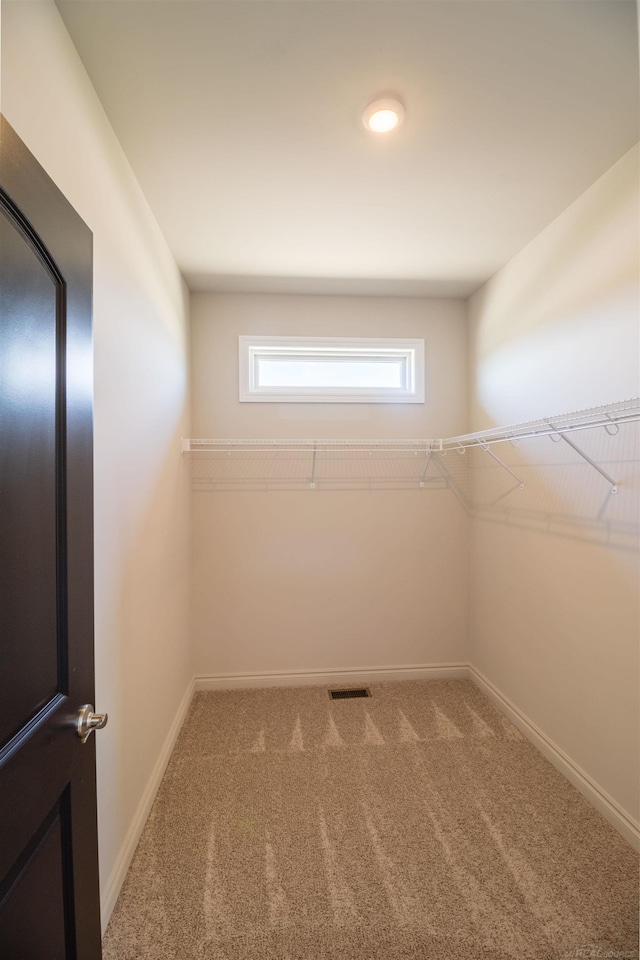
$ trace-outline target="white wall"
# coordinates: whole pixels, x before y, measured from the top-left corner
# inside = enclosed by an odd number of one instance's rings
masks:
[[[467,516],[450,490],[416,489],[401,491],[333,491],[197,492],[193,496],[194,630],[197,675],[249,674],[362,669],[465,661],[467,636]],[[192,380],[193,436],[227,438],[350,438],[390,437],[423,438],[462,432],[466,424],[467,392],[465,307],[461,301],[343,297],[196,294],[192,298]],[[238,399],[238,336],[242,334],[424,337],[426,342],[426,403],[422,405],[304,404],[240,403]]]
[[[179,456],[181,434],[188,434],[188,388],[187,295],[178,270],[103,111],[53,2],[9,2],[2,5],[2,112],[94,233],[95,435],[96,706],[109,712],[109,726],[97,737],[101,884],[109,911],[135,838],[136,814],[144,810],[145,793],[191,678],[188,585],[189,561],[189,493]]]
[[[637,541],[632,535],[638,524],[638,426],[628,425],[615,438],[594,430],[573,437],[621,483],[617,497],[610,494],[608,483],[567,449],[543,440],[504,450],[528,484],[524,492],[511,493],[494,512],[481,511],[473,523],[471,562],[472,571],[471,662],[631,817],[638,818],[638,671],[639,609]],[[627,154],[469,301],[472,430],[541,417],[639,396],[638,251],[638,148]],[[476,500],[488,491],[486,470],[474,470]]]

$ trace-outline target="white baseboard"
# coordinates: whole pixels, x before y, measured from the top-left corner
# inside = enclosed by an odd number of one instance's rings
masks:
[[[195,691],[284,686],[363,684],[379,681],[392,681],[451,678],[468,679],[468,665],[462,662],[458,663],[430,664],[365,668],[354,668],[346,670],[328,670],[296,671],[276,673],[201,675],[195,677]]]
[[[534,723],[516,707],[514,703],[501,693],[498,688],[474,667],[469,663],[469,676],[473,681],[508,717],[534,745],[612,825],[636,850],[640,850],[640,825],[604,790],[560,748]]]
[[[194,693],[194,682],[192,678],[183,697],[137,810],[105,888],[101,893],[101,913],[102,933],[104,933],[148,817],[179,733],[185,718]]]

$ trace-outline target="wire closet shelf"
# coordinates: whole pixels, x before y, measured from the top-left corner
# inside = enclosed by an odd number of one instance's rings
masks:
[[[578,446],[571,436],[588,429],[601,428],[612,436],[618,433],[620,425],[640,419],[640,397],[583,410],[447,438],[425,439],[182,439],[182,452],[191,459],[194,485],[207,487],[267,484],[301,484],[314,488],[318,485],[370,483],[382,485],[392,483],[423,486],[444,481],[444,474],[430,469],[434,458],[442,458],[451,450],[461,455],[471,448],[483,449],[518,480],[514,473],[491,449],[494,445],[508,443],[516,447],[523,440],[546,436],[557,442],[565,442],[610,483],[612,492],[617,492],[616,482]]]

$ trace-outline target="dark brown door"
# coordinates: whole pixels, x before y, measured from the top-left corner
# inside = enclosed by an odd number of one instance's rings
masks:
[[[95,733],[83,744],[75,727],[80,706],[93,702],[92,399],[91,289],[92,285],[92,234],[4,119],[0,118],[0,956],[4,960],[97,960],[101,956],[98,887],[95,780]]]

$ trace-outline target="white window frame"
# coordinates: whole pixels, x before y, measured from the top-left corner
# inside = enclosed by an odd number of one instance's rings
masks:
[[[424,339],[368,338],[338,338],[239,336],[239,402],[319,403],[424,403],[425,395],[424,368]],[[259,382],[259,364],[261,359],[303,359],[359,360],[385,360],[402,363],[402,388],[288,387],[263,386]]]

